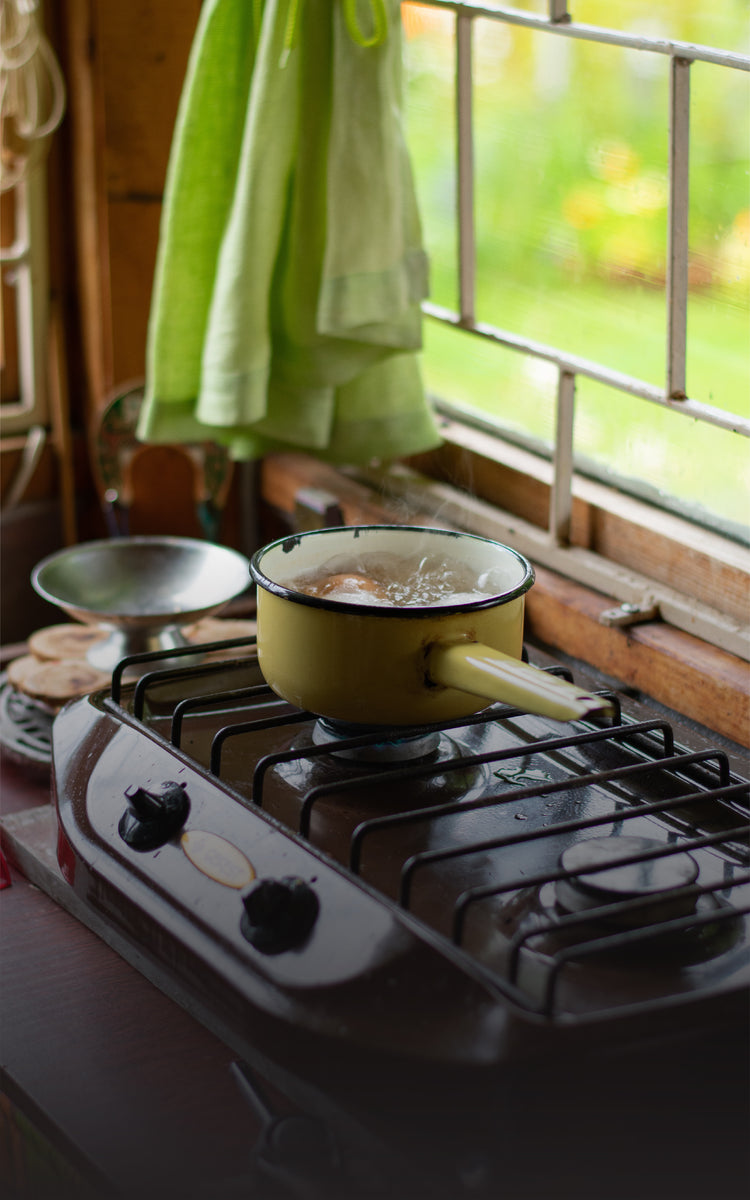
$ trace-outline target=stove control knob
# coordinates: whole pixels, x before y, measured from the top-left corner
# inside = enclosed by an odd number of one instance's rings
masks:
[[[246,939],[257,949],[265,954],[276,954],[299,947],[304,943],[312,929],[319,913],[319,903],[317,895],[307,882],[298,877],[288,876],[280,879],[266,878],[258,881],[250,891],[243,896],[244,911],[241,920],[241,930]]]
[[[118,829],[121,837],[133,849],[143,851],[155,849],[163,845],[179,832],[187,818],[190,808],[185,784],[167,780],[151,791],[143,787],[127,788],[124,795],[129,804],[119,823]]]

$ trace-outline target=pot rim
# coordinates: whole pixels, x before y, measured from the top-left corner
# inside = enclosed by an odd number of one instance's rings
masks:
[[[525,594],[533,585],[535,577],[534,569],[526,557],[514,548],[489,538],[462,531],[434,527],[393,524],[369,524],[327,527],[284,536],[258,549],[250,558],[250,574],[258,586],[280,598],[299,604],[332,612],[389,619],[398,618],[412,619],[429,617],[435,619],[444,615],[467,613],[490,608],[509,602]],[[510,553],[524,567],[524,576],[520,582],[508,590],[478,600],[445,605],[399,606],[372,605],[332,600],[299,592],[270,578],[262,569],[260,564],[265,555],[277,548],[288,554],[304,538],[328,534],[350,532],[355,535],[357,530],[364,532],[378,530],[427,534],[482,542]]]

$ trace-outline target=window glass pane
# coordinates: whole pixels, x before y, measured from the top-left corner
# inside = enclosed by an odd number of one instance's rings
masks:
[[[650,37],[677,40],[747,53],[750,49],[750,29],[747,0],[715,0],[711,5],[702,0],[627,0],[572,0],[568,7],[577,22],[601,26]]]
[[[497,423],[499,428],[530,437],[551,449],[554,438],[557,371],[553,364],[506,348],[435,321],[425,323],[424,377],[428,393],[477,413],[483,420]]]
[[[451,308],[456,306],[457,282],[455,82],[455,18],[452,12],[407,3],[402,9],[407,87],[406,128],[422,221],[424,240],[430,255],[430,299],[435,303]]]
[[[498,7],[514,9],[528,13],[534,16],[548,17],[550,6],[549,0],[513,0],[513,3],[500,3]]]
[[[0,272],[0,284],[2,291],[0,302],[0,351],[0,396],[6,403],[17,402],[19,394],[18,361],[16,319],[16,293],[13,285],[14,271],[9,267]],[[16,236],[15,222],[14,195],[10,190],[0,194],[0,245],[5,251],[11,247]]]
[[[667,143],[665,121],[653,121],[654,111],[667,112],[668,64],[662,56],[645,70],[640,54],[598,44],[585,44],[523,29],[501,27],[502,39],[489,37],[491,22],[477,21],[475,46],[484,48],[478,57],[475,93],[477,272],[477,318],[660,385],[664,378],[664,282],[666,257]],[[504,58],[496,55],[494,75],[482,64],[488,43],[500,40]]]
[[[691,69],[690,238],[687,363],[687,391],[691,397],[741,415],[750,415],[750,165],[747,158],[750,145],[750,74],[697,62]]]
[[[575,441],[577,455],[609,470],[614,478],[640,481],[647,497],[656,500],[661,499],[689,515],[700,516],[708,523],[717,516],[730,533],[747,541],[750,516],[750,457],[748,439],[635,398],[631,398],[586,378],[578,378],[576,397]]]

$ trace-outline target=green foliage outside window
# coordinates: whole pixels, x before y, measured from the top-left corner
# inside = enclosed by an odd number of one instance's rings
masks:
[[[475,23],[473,42],[477,252],[476,319],[584,357],[661,387],[665,377],[669,58],[663,55],[590,43],[479,18]],[[691,398],[746,416],[750,409],[750,73],[700,61],[691,67],[690,229],[687,384]],[[690,510],[695,506],[738,529],[750,515],[750,447],[747,439],[679,416],[580,377],[577,392],[576,453],[602,470],[633,479]],[[455,200],[454,21],[452,12],[405,4],[408,133],[432,269],[432,300],[453,310],[458,307]],[[424,367],[428,387],[436,394],[475,409],[504,427],[549,443],[553,434],[556,373],[550,365],[427,322]],[[572,9],[576,21],[748,53],[747,9],[739,0],[718,0],[708,15],[699,0],[640,4],[586,0]],[[515,4],[543,14],[538,4]]]

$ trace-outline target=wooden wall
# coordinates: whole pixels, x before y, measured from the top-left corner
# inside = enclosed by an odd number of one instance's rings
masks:
[[[130,0],[125,5],[105,0],[61,0],[46,7],[48,35],[61,66],[68,94],[64,121],[53,137],[48,161],[51,300],[62,330],[59,359],[72,439],[69,449],[84,537],[89,531],[86,516],[93,487],[88,444],[96,419],[113,389],[143,375],[146,333],[164,182],[174,123],[188,56],[200,9],[200,0]],[[48,451],[27,493],[30,500],[53,498],[61,485]],[[19,450],[18,438],[3,447],[4,482],[12,481]],[[11,397],[15,375],[10,362],[2,380],[7,399]]]
[[[55,35],[68,84],[69,100],[66,135],[67,171],[74,261],[66,266],[75,273],[87,415],[94,414],[113,387],[143,374],[145,339],[165,174],[177,108],[189,52],[200,9],[199,0],[131,0],[126,4],[112,4],[110,0],[65,0],[58,8]]]
[[[97,418],[115,390],[144,375],[146,335],[164,183],[176,114],[191,46],[201,7],[200,0],[58,0],[46,6],[47,33],[63,70],[67,93],[66,116],[52,140],[48,163],[51,300],[60,335],[57,352],[51,353],[50,372],[57,382],[63,417],[62,437],[55,437],[53,413],[47,446],[20,504],[2,512],[2,565],[5,581],[18,580],[19,596],[6,591],[2,615],[4,642],[24,633],[24,606],[36,604],[27,579],[35,562],[60,544],[106,536],[107,532],[92,464],[92,439],[96,438]],[[184,452],[150,446],[139,459],[136,521],[131,533],[161,533],[202,536],[193,496],[194,472]],[[4,501],[13,485],[23,453],[23,438],[17,437],[0,444],[0,494]],[[221,532],[221,541],[238,546],[246,539],[238,511],[238,483],[235,479]],[[9,369],[2,380],[7,397],[14,375]]]

